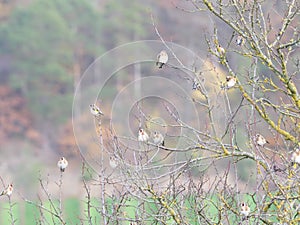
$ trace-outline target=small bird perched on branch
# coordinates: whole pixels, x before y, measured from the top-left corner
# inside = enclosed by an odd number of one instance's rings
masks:
[[[166,51],[164,50],[163,50],[157,55],[157,59],[156,66],[157,64],[158,68],[162,68],[164,64],[165,65],[168,61],[168,55]]]
[[[9,184],[7,188],[1,192],[0,196],[7,195],[9,198],[12,194],[13,190],[13,184]]]
[[[217,46],[217,50],[220,56],[225,56],[225,50],[219,43]]]
[[[201,86],[198,80],[196,79],[198,78],[194,78],[193,82],[193,86],[192,90],[200,90],[201,88]]]
[[[248,217],[248,216],[250,213],[250,208],[247,203],[243,202],[242,202],[240,206],[240,211],[243,216]]]
[[[226,80],[225,84],[222,85],[221,88],[229,89],[235,86],[235,85],[237,81],[236,77],[232,76],[226,76]]]
[[[292,155],[291,160],[294,164],[295,163],[300,164],[300,152],[299,148],[296,148]]]
[[[57,165],[61,172],[64,172],[68,165],[68,161],[63,157],[61,157],[58,162]]]
[[[256,144],[260,146],[264,146],[266,143],[270,143],[260,134],[256,134],[255,137]]]
[[[149,135],[143,130],[145,129],[140,128],[138,134],[138,141],[143,142],[148,142],[149,138]]]
[[[95,116],[99,116],[104,115],[98,106],[95,105],[97,104],[90,104],[90,112]]]
[[[111,168],[115,169],[118,165],[118,161],[116,157],[115,156],[111,156],[109,160],[109,164]]]
[[[164,146],[164,138],[162,134],[156,131],[155,131],[153,135],[153,143],[156,145],[160,145]]]
[[[239,35],[236,39],[236,43],[238,46],[242,46],[245,42],[245,39],[241,36]]]

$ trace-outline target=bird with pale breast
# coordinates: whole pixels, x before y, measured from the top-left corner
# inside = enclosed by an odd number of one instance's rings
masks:
[[[162,68],[168,61],[168,55],[166,51],[164,50],[162,50],[157,56],[157,60],[156,65],[159,67],[157,68]]]
[[[197,79],[196,77],[193,81],[193,86],[192,90],[200,90],[201,88],[201,86],[198,80]]]
[[[112,169],[114,169],[118,166],[118,162],[116,157],[115,156],[111,156],[109,160],[109,164]]]
[[[259,146],[262,146],[263,147],[266,143],[270,143],[260,134],[256,134],[255,137],[256,144]]]
[[[245,40],[242,36],[239,35],[236,39],[236,43],[238,46],[242,46],[244,44]]]
[[[13,191],[13,184],[9,184],[8,187],[1,192],[0,196],[7,195],[9,197],[12,195]]]
[[[138,134],[138,141],[141,142],[148,142],[149,138],[149,136],[146,132],[146,131],[143,130],[145,129],[140,128]]]
[[[99,116],[104,115],[102,111],[100,109],[96,104],[90,104],[90,110],[91,114],[95,116]]]
[[[226,76],[226,81],[224,87],[224,88],[229,89],[235,86],[235,85],[237,81],[237,79],[233,76]]]
[[[224,56],[225,54],[225,49],[219,44],[217,47],[217,51],[219,52],[220,56]]]
[[[240,211],[243,216],[248,217],[248,216],[250,213],[250,208],[247,203],[243,202],[242,202],[240,206]]]
[[[153,142],[155,145],[159,145],[164,146],[164,139],[163,135],[159,132],[155,131],[153,134]]]
[[[294,152],[293,152],[291,157],[291,161],[294,163],[300,164],[300,152],[299,148],[296,148]]]
[[[68,165],[68,161],[63,157],[61,157],[58,162],[57,165],[61,172],[64,172]]]

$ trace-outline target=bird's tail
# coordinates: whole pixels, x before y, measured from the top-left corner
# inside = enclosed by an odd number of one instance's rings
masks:
[[[160,62],[156,62],[156,65],[159,66],[157,67],[161,69],[162,68],[164,64]]]

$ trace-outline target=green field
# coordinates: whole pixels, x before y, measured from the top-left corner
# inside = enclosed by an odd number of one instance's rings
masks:
[[[12,211],[14,219],[16,219],[15,225],[51,224],[61,224],[57,218],[45,210],[40,211],[37,206],[21,201],[23,202],[12,203]],[[150,199],[142,204],[136,200],[127,200],[122,202],[122,206],[117,213],[119,217],[128,218],[122,222],[118,222],[118,224],[127,225],[130,223],[130,219],[134,220],[137,214],[141,213],[143,216],[143,224],[156,224],[157,221],[153,215],[158,215],[162,213],[161,208]],[[63,201],[63,217],[66,224],[88,224],[88,215],[86,211],[87,207],[86,202],[73,198],[69,198]],[[199,219],[197,210],[195,210],[195,205],[201,204],[193,197],[190,197],[185,199],[181,208],[180,209],[186,223],[191,225],[195,224],[199,224]],[[210,199],[205,199],[200,203],[207,206],[205,208],[206,212],[206,216],[216,221],[218,216],[218,201],[217,197],[213,197]],[[0,203],[0,225],[7,225],[12,224],[10,214],[8,201],[4,201],[4,198]],[[101,216],[99,212],[96,208],[100,209],[100,202],[96,199],[92,199],[90,205],[91,205],[90,214],[92,224],[103,224]],[[113,209],[118,202],[111,199],[106,200],[106,206],[107,214],[117,216]],[[237,224],[241,219],[240,217],[232,213],[228,213],[227,217],[231,224]],[[169,214],[165,212],[165,216],[160,218],[166,224],[175,224],[174,221]],[[44,202],[42,206],[53,212],[53,206],[48,202]],[[109,219],[109,224],[116,224],[116,217]],[[251,203],[250,197],[245,199],[250,204],[252,211],[254,207]],[[56,209],[59,202],[54,202]],[[249,218],[250,224],[253,220],[253,218]],[[272,222],[276,222],[274,219]]]

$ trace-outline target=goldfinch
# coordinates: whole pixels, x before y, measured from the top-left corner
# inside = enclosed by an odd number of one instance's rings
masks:
[[[230,88],[234,87],[236,83],[236,81],[237,81],[235,77],[231,76],[226,76],[226,79],[225,88],[229,89]]]
[[[247,217],[250,213],[250,208],[247,203],[243,202],[242,202],[240,206],[240,211],[243,216]]]
[[[117,157],[111,156],[109,160],[109,164],[112,169],[114,169],[118,166],[118,162],[116,158]]]
[[[291,160],[291,161],[295,163],[300,164],[300,152],[299,148],[296,148],[292,155]]]
[[[256,134],[255,137],[256,144],[259,146],[263,146],[267,143],[270,143],[260,134]]]
[[[219,43],[217,46],[217,50],[219,54],[220,58],[221,57],[225,56],[225,50]]]
[[[58,162],[57,165],[61,172],[64,172],[68,165],[68,161],[63,157],[61,157]]]
[[[193,81],[193,88],[191,89],[195,90],[199,90],[201,88],[200,84],[197,79],[196,77]]]
[[[104,115],[100,109],[99,107],[94,104],[90,104],[90,113],[91,111],[92,115],[97,116]]]
[[[164,138],[162,134],[156,131],[155,131],[153,135],[153,143],[156,145],[160,145],[164,146]]]
[[[162,50],[157,56],[157,60],[156,65],[160,68],[164,67],[162,66],[165,65],[168,61],[168,55],[166,51],[164,50]]]
[[[9,184],[7,188],[1,192],[0,196],[5,195],[9,196],[9,198],[12,194],[13,190],[13,184]]]
[[[238,36],[236,39],[236,43],[238,46],[242,46],[244,44],[245,40],[242,36]]]
[[[143,142],[148,142],[149,138],[149,135],[143,130],[145,129],[140,128],[138,134],[138,141]]]

